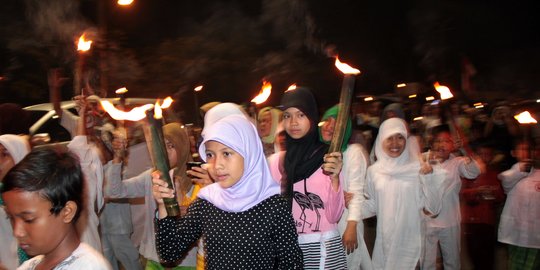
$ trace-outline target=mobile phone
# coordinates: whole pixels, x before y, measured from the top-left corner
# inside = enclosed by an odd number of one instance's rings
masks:
[[[187,166],[187,170],[192,170],[193,167],[201,167],[202,163],[203,164],[205,163],[203,162],[190,161],[186,163]]]

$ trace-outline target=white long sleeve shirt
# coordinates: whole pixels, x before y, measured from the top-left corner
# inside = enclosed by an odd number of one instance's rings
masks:
[[[468,157],[459,157],[451,155],[449,159],[441,163],[441,167],[446,171],[446,182],[448,186],[443,197],[441,210],[438,216],[434,218],[427,218],[427,226],[430,227],[445,228],[459,225],[461,221],[461,216],[459,200],[459,194],[462,185],[461,178],[462,177],[469,179],[475,179],[481,172],[480,167],[474,159],[470,159],[470,163]]]
[[[100,212],[104,205],[103,190],[103,167],[97,151],[94,146],[88,143],[86,136],[75,136],[67,146],[70,151],[79,157],[80,164],[85,180],[85,210],[77,222],[86,223],[81,236],[81,241],[88,244],[97,250],[101,250],[101,242],[98,229],[99,223],[98,213]]]
[[[498,241],[516,246],[540,249],[540,170],[534,169],[529,173],[519,171],[519,164],[515,164],[511,169],[499,174],[498,178],[500,179],[507,196],[506,202],[501,216],[498,234]]]
[[[338,229],[342,235],[345,231],[348,221],[357,221],[357,234],[358,248],[352,253],[347,255],[348,267],[349,270],[357,270],[361,268],[365,270],[372,270],[371,260],[363,237],[364,233],[364,226],[361,214],[362,201],[365,201],[364,191],[366,184],[366,174],[369,163],[368,154],[360,144],[349,144],[343,155],[343,166],[340,177],[342,181],[344,191],[355,194],[351,200],[347,208],[346,207],[338,224]]]
[[[362,218],[368,218],[377,214],[377,233],[372,260],[374,269],[414,269],[421,256],[424,238],[424,210],[437,215],[441,208],[441,199],[446,186],[445,179],[445,171],[435,167],[433,173],[425,175],[420,174],[414,179],[409,176],[404,179],[399,175],[388,177],[381,177],[373,167],[368,168],[366,194],[367,198],[362,204]]]

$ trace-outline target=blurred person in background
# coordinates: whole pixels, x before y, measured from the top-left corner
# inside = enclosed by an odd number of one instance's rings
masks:
[[[497,245],[497,229],[499,221],[500,207],[504,202],[505,196],[500,183],[497,178],[499,172],[497,164],[493,163],[494,155],[494,147],[490,144],[486,143],[477,147],[476,153],[485,165],[485,170],[475,179],[462,179],[462,188],[460,194],[460,200],[462,215],[462,229],[468,257],[475,269],[483,269],[487,270],[494,269],[495,263],[495,248]]]
[[[527,141],[521,141],[516,144],[513,154],[517,158],[518,162],[509,169],[499,174],[498,177],[507,196],[507,198],[500,219],[498,235],[498,241],[507,244],[508,248],[508,265],[509,269],[516,269],[525,270],[540,269],[540,221],[540,178],[540,144],[532,144]]]
[[[257,126],[259,134],[263,143],[264,152],[266,157],[267,157],[274,153],[274,143],[277,129],[281,121],[282,115],[282,111],[276,108],[270,107],[265,107],[259,111],[257,120],[259,121]]]
[[[4,205],[1,195],[0,197],[0,263],[0,270],[3,267],[7,269],[15,269],[30,257],[19,247],[16,238],[14,237],[12,227],[4,209]],[[17,135],[9,134],[0,135],[0,189],[1,189],[4,178],[8,172],[30,152],[30,146],[26,138]]]

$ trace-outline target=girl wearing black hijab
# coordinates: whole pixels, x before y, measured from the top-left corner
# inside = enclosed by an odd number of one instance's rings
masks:
[[[319,117],[316,101],[311,91],[307,88],[297,88],[297,89],[285,92],[280,104],[283,111],[283,126],[286,132],[286,151],[274,154],[274,156],[269,158],[270,166],[273,177],[281,181],[282,192],[289,200],[299,236],[299,242],[302,249],[305,269],[346,269],[346,258],[337,225],[344,208],[344,199],[342,187],[339,175],[342,167],[342,156],[340,152],[327,154],[328,146],[319,140],[317,124]]]

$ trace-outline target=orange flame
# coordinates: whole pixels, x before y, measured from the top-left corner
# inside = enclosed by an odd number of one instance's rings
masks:
[[[292,86],[291,84],[285,92],[294,90],[298,87],[297,86],[296,84],[292,84]]]
[[[440,96],[441,96],[441,100],[449,99],[453,97],[453,95],[450,90],[447,86],[441,85],[437,82],[436,83],[435,81],[434,86],[437,92],[439,92]]]
[[[527,111],[525,111],[513,117],[520,123],[523,124],[536,124],[537,122],[537,120],[533,118],[529,112]]]
[[[146,111],[152,108],[155,105],[147,104],[134,108],[128,112],[122,111],[118,109],[109,101],[99,101],[104,109],[113,119],[117,120],[121,120],[138,121],[146,117]]]
[[[83,34],[79,39],[77,47],[77,50],[80,51],[84,52],[89,50],[91,47],[91,45],[92,41],[90,40],[86,41],[85,38],[85,34]]]
[[[169,108],[174,100],[169,96],[170,97],[165,98],[163,102],[160,107],[163,109]]]
[[[361,73],[360,70],[356,69],[345,63],[340,62],[338,57],[336,56],[335,66],[342,72],[345,74],[347,74],[356,75]]]
[[[115,91],[116,94],[124,94],[128,92],[128,89],[124,87],[123,87],[121,88],[120,88],[116,90]]]
[[[264,80],[263,85],[259,94],[250,101],[258,104],[264,103],[269,97],[271,93],[272,86],[271,83],[265,81]]]
[[[130,5],[133,3],[133,0],[118,0],[117,3],[119,5],[125,6]]]
[[[162,117],[162,109],[160,105],[159,104],[159,100],[157,101],[156,102],[154,106],[154,118],[157,119],[161,119]]]

